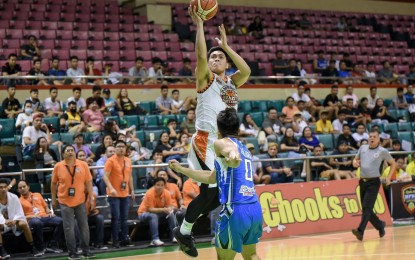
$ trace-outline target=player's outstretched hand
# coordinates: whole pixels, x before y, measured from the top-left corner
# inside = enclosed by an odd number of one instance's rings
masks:
[[[203,24],[203,19],[198,15],[196,10],[196,6],[193,6],[192,8],[191,4],[188,8],[188,12],[194,24]]]
[[[226,32],[225,28],[223,24],[222,24],[218,27],[220,34],[220,39],[216,37],[217,38],[215,38],[218,43],[219,47],[222,47],[220,48],[224,49],[228,47],[227,40]]]
[[[170,160],[168,163],[170,169],[176,172],[180,172],[181,165],[180,164],[177,160],[173,159],[174,160]]]

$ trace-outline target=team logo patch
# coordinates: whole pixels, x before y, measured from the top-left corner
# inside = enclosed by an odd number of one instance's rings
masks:
[[[410,185],[408,185],[401,188],[401,196],[403,204],[408,213],[412,214],[411,215],[415,213],[415,187]]]
[[[240,193],[244,196],[254,196],[255,192],[255,188],[253,187],[250,188],[250,187],[243,185],[242,185],[239,191],[239,193]]]
[[[236,88],[232,86],[226,85],[221,88],[221,93],[220,93],[222,101],[226,104],[227,107],[234,107],[236,106],[238,102],[238,98]]]

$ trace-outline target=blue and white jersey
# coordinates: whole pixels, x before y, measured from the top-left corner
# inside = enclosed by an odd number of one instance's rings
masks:
[[[229,167],[226,162],[226,159],[217,157],[215,163],[216,176],[219,192],[219,197],[220,203],[230,209],[232,204],[245,204],[257,202],[258,200],[255,190],[253,178],[254,172],[253,168],[252,155],[248,150],[241,142],[234,138],[229,138],[237,147],[240,154],[241,160],[239,167],[235,168]]]

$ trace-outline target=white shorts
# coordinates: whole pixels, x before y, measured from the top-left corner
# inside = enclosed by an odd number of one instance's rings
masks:
[[[192,137],[190,149],[187,160],[191,169],[198,170],[207,170],[202,168],[202,166],[199,161],[203,162],[210,170],[214,170],[214,162],[215,158],[214,143],[217,139],[217,137],[211,135],[207,132],[198,130]],[[215,187],[217,184],[210,184],[209,187]]]

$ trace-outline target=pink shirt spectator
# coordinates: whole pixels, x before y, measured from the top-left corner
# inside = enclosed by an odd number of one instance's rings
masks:
[[[83,112],[82,117],[85,123],[97,129],[101,129],[99,130],[102,131],[102,125],[104,121],[104,117],[102,113],[98,110],[92,111],[94,110],[89,109]]]

